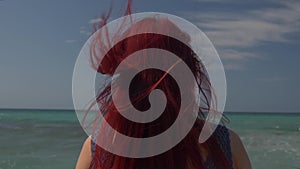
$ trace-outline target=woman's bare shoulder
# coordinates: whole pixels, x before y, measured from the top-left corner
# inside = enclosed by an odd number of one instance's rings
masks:
[[[252,168],[251,165],[248,155],[244,146],[241,139],[240,138],[233,130],[229,129],[228,128],[229,132],[230,141],[231,143],[232,157],[234,169],[250,169]]]
[[[82,149],[78,158],[76,166],[76,169],[88,169],[90,165],[92,159],[91,146],[91,136],[89,136],[85,141],[83,144]]]

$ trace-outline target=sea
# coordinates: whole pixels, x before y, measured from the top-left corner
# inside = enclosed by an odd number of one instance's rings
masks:
[[[0,169],[70,169],[74,168],[83,143],[87,135],[81,127],[74,110],[58,110],[0,109]],[[300,169],[300,113],[233,113],[227,112],[226,115],[231,121],[226,125],[241,137],[250,158],[253,169]]]

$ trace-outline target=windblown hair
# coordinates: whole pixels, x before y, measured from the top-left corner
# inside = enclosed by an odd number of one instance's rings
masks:
[[[108,40],[113,38],[107,36],[113,36],[103,33],[99,33],[92,41],[90,51],[91,54],[90,59],[92,67],[99,73],[111,78],[119,64],[131,54],[137,51],[148,48],[156,48],[170,51],[180,58],[189,68],[192,72],[197,83],[187,86],[190,90],[189,94],[194,101],[201,98],[201,105],[199,105],[198,117],[192,128],[183,140],[171,149],[159,155],[146,158],[129,158],[116,155],[109,152],[96,145],[96,147],[90,167],[90,169],[181,169],[187,168],[192,169],[204,169],[206,166],[206,158],[209,157],[215,161],[217,169],[229,169],[230,165],[227,159],[213,137],[211,137],[205,142],[201,144],[198,143],[198,138],[204,123],[205,114],[211,107],[211,101],[213,98],[213,94],[210,82],[205,69],[203,65],[191,48],[183,43],[171,37],[160,34],[147,33],[131,36],[119,42],[112,47]],[[98,104],[99,108],[99,116],[104,116],[106,121],[116,130],[121,133],[130,137],[142,138],[154,136],[168,129],[176,119],[179,112],[181,95],[179,88],[175,80],[166,72],[156,69],[149,69],[140,72],[135,76],[129,88],[129,96],[133,106],[138,110],[143,111],[150,109],[148,97],[152,90],[159,89],[163,91],[167,99],[167,104],[165,109],[161,116],[152,122],[146,123],[139,123],[131,121],[122,116],[117,110],[112,100],[111,81],[108,80],[101,88],[94,104]],[[142,20],[128,28],[124,31],[121,24],[119,34],[128,34],[139,29],[151,30],[156,29],[155,23],[158,22],[156,18],[148,18]],[[160,31],[177,34],[188,42],[191,38],[168,19],[160,19],[166,26]],[[122,81],[122,74],[133,70],[136,64],[142,64],[147,63],[147,58],[142,56],[132,65],[128,65],[127,69],[123,70],[117,78],[118,81]],[[102,15],[102,22],[95,26],[95,31],[106,24],[111,12],[111,8],[107,15]],[[125,14],[130,20],[131,8],[131,0],[129,0]],[[119,97],[122,97],[122,93],[128,93],[124,87],[118,87]],[[93,136],[102,137],[95,132],[99,131],[94,128]],[[102,60],[100,57],[100,52],[106,52]],[[195,87],[199,89],[199,93],[195,94]]]

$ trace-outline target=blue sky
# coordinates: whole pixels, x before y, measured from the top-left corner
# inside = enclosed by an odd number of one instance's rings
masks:
[[[210,39],[215,46],[225,67],[227,79],[227,101],[225,111],[261,112],[300,112],[300,78],[299,74],[300,52],[300,1],[292,0],[277,1],[265,0],[243,1],[233,0],[133,0],[133,12],[144,12],[149,11],[170,13],[184,18],[198,26]],[[107,11],[110,1],[106,0],[54,0],[50,1],[42,0],[1,0],[0,5],[0,108],[35,108],[72,109],[72,75],[75,62],[81,48],[91,33],[93,22],[97,21],[101,13]],[[121,16],[125,1],[115,1],[112,19]]]

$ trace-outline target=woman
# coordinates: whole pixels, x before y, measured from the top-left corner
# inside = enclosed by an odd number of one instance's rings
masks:
[[[104,136],[99,135],[99,130],[105,130],[105,125],[100,129],[94,126],[93,135],[87,138],[83,146],[75,169],[175,169],[251,169],[250,162],[244,147],[238,135],[224,126],[220,125],[218,126],[211,137],[205,142],[200,144],[198,141],[199,134],[204,124],[205,114],[211,107],[211,101],[215,101],[212,88],[204,66],[189,46],[185,45],[189,43],[190,37],[173,23],[167,19],[147,18],[133,24],[123,32],[122,27],[122,23],[119,31],[119,35],[130,34],[142,29],[146,32],[152,32],[158,30],[167,34],[175,34],[183,39],[185,39],[186,43],[181,43],[170,37],[160,34],[147,33],[136,36],[131,36],[119,42],[111,48],[106,40],[112,38],[105,34],[99,34],[92,41],[91,50],[91,62],[93,67],[100,73],[109,77],[112,77],[116,69],[122,61],[132,54],[143,49],[150,48],[156,48],[169,51],[179,57],[190,68],[197,83],[190,82],[186,87],[190,89],[187,95],[191,98],[191,102],[195,102],[199,98],[203,99],[198,108],[198,117],[187,135],[176,145],[171,149],[158,155],[144,158],[131,158],[116,155],[105,150],[96,144],[96,139],[103,139]],[[132,83],[129,88],[129,95],[131,103],[137,110],[143,111],[147,110],[151,107],[148,97],[151,92],[155,89],[159,89],[163,91],[167,99],[166,107],[162,115],[152,122],[144,123],[139,123],[128,120],[121,116],[113,102],[112,95],[111,81],[104,85],[97,98],[94,104],[98,104],[100,111],[109,125],[119,132],[130,137],[141,138],[155,136],[169,128],[177,117],[180,108],[181,98],[181,94],[175,80],[166,72],[156,69],[147,69],[149,70],[139,72],[134,78]],[[116,80],[120,85],[125,80],[123,75],[135,70],[137,65],[146,64],[149,62],[149,53],[145,52],[133,63],[129,64],[123,68]],[[125,96],[127,91],[126,87],[119,85],[116,91],[120,100]],[[109,15],[103,17],[100,27],[105,25]],[[99,53],[107,53],[99,64]],[[129,1],[126,15],[130,14],[130,1]],[[184,79],[186,74],[178,74]],[[195,93],[195,88],[199,88],[199,93]],[[168,62],[167,60],[161,59],[161,63]],[[157,28],[158,23],[165,26]],[[140,151],[133,148],[132,151]],[[111,50],[107,52],[107,47]],[[176,67],[176,63],[172,66]]]

